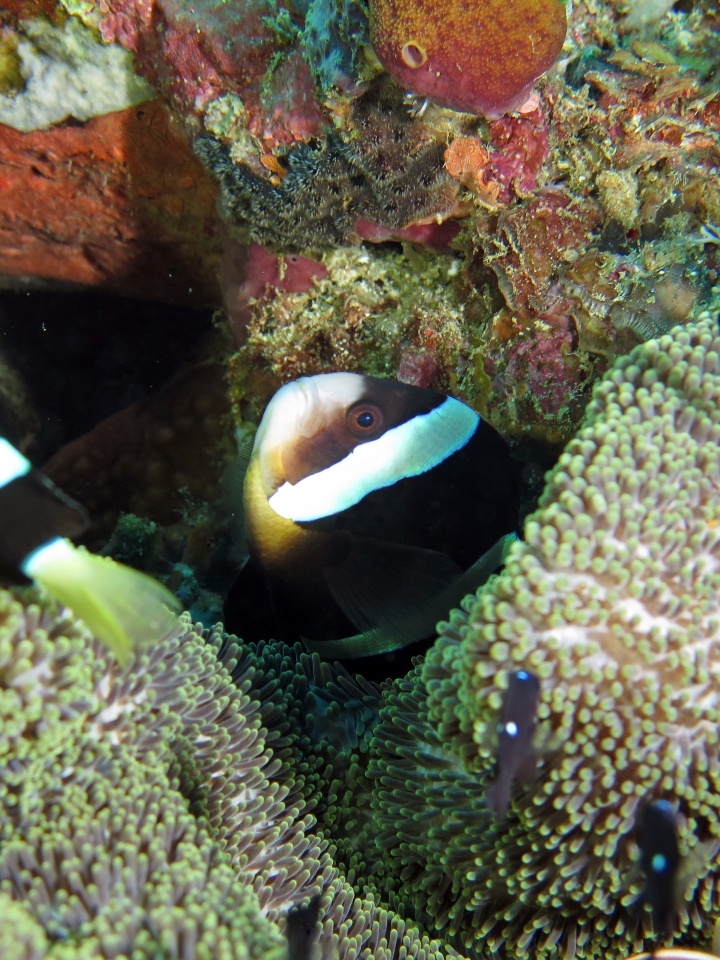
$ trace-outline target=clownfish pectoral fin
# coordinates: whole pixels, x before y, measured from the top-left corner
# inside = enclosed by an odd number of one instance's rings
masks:
[[[378,629],[337,640],[323,641],[313,641],[301,636],[302,643],[310,653],[316,653],[325,660],[368,657],[390,652],[405,646],[412,641],[403,640],[390,633]]]
[[[238,452],[236,457],[228,463],[223,472],[220,483],[222,496],[222,502],[230,521],[233,544],[233,559],[242,568],[247,561],[249,555],[245,519],[243,492],[245,476],[247,472],[254,445],[256,429],[253,425],[247,425],[247,429],[242,433],[239,429],[235,432]]]
[[[361,631],[379,630],[396,635],[400,647],[421,638],[435,626],[431,615],[428,621],[427,607],[433,599],[442,595],[462,574],[461,569],[446,555],[441,552],[357,537],[347,558],[339,564],[324,568],[325,578],[333,598],[348,619]]]
[[[182,606],[179,601],[165,586],[142,572],[74,546],[67,540],[57,538],[35,550],[23,563],[23,572],[45,588],[50,595],[73,611],[76,616],[84,621],[89,630],[111,650],[122,667],[127,664],[135,648],[141,648],[158,641],[173,629]]]
[[[512,545],[520,538],[513,532],[502,537],[471,566],[461,576],[453,586],[453,591],[458,598],[450,600],[447,609],[458,604],[463,597],[474,592],[485,583],[494,572],[504,565]]]
[[[335,600],[351,622],[365,631],[355,636],[329,641],[313,641],[303,638],[303,642],[310,652],[316,652],[324,658],[365,657],[389,652],[429,636],[442,618],[468,594],[478,589],[505,561],[512,544],[518,539],[514,533],[503,537],[464,573],[443,554],[395,545],[376,544],[373,540],[357,546],[343,564],[325,570],[326,579]],[[409,566],[407,553],[414,554],[413,561]],[[398,577],[398,568],[404,571],[405,577]]]

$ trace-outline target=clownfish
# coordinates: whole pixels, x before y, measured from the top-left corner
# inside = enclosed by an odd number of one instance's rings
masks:
[[[641,852],[641,866],[646,876],[646,885],[641,900],[650,905],[655,932],[668,937],[672,931],[676,912],[676,878],[680,861],[677,830],[676,814],[671,804],[664,799],[647,804],[639,816],[639,845]]]
[[[363,657],[391,651],[430,636],[441,618],[501,565],[517,526],[519,493],[515,466],[506,443],[477,413],[460,401],[432,390],[353,373],[331,373],[302,378],[284,386],[273,396],[257,429],[244,478],[244,516],[250,560],[231,590],[258,596],[257,570],[265,577],[279,635],[301,637],[307,648],[327,657]]]
[[[293,907],[286,915],[286,936],[288,943],[288,950],[287,954],[288,960],[308,960],[314,938],[316,925],[320,915],[320,895],[316,895],[305,907]]]
[[[80,536],[89,525],[89,519],[83,507],[63,493],[4,438],[0,438],[0,579],[8,585],[21,585],[35,581],[57,601],[70,608],[113,653],[121,665],[128,664],[133,648],[158,640],[171,630],[181,609],[179,601],[166,587],[144,573],[76,547],[67,538]]]
[[[505,692],[499,728],[499,741],[497,754],[498,768],[497,778],[488,788],[487,801],[498,817],[505,817],[509,805],[512,784],[515,779],[526,785],[530,783],[536,771],[536,756],[532,746],[532,741],[536,726],[538,705],[540,700],[540,684],[536,675],[524,670],[517,670],[510,675],[508,687]]]

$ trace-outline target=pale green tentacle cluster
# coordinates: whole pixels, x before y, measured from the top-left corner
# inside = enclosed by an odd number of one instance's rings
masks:
[[[246,656],[238,663],[240,647],[217,630],[203,636],[182,618],[176,629],[121,670],[106,649],[91,637],[81,623],[29,592],[20,601],[0,590],[0,911],[0,955],[15,960],[124,958],[162,960],[280,960],[286,955],[285,918],[288,910],[320,895],[320,918],[311,938],[311,960],[444,960],[443,946],[369,897],[359,898],[340,874],[310,812],[317,794],[283,749],[277,733],[282,720],[276,707],[263,701],[267,682],[258,659]]]
[[[686,942],[707,942],[720,911],[720,759],[718,752],[720,653],[720,336],[708,317],[699,322],[641,346],[620,361],[597,386],[583,427],[552,470],[538,510],[526,523],[525,540],[514,545],[504,571],[452,613],[426,663],[387,694],[372,747],[373,807],[384,864],[378,884],[396,905],[416,902],[421,919],[470,949],[495,952],[503,947],[511,956],[620,957],[653,936],[650,912],[635,904],[643,888],[635,825],[642,803],[665,796],[677,807],[681,848],[680,905],[676,931]],[[543,684],[536,743],[540,759],[534,784],[517,789],[507,821],[495,820],[483,800],[494,771],[499,714],[510,671],[523,667],[536,673]]]

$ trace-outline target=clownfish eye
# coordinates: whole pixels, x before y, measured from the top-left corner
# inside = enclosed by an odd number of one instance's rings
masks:
[[[347,421],[348,427],[351,433],[358,437],[364,437],[376,433],[382,425],[383,419],[381,411],[373,405],[365,403],[360,403],[349,410],[347,417]]]

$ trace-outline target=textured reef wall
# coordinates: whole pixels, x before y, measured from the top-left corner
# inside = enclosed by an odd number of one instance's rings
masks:
[[[641,4],[636,16],[619,1],[575,3],[561,50],[564,7],[553,0],[531,5],[485,5],[477,34],[496,38],[492,54],[463,35],[451,4],[436,14],[420,5],[407,21],[387,16],[386,4],[355,2],[187,4],[179,0],[65,0],[60,4],[13,0],[1,19],[0,110],[4,179],[11,187],[1,216],[0,272],[52,277],[133,290],[140,295],[218,303],[217,280],[239,352],[232,370],[238,412],[254,416],[278,384],[297,374],[348,366],[380,370],[452,390],[480,410],[508,436],[557,449],[574,433],[593,382],[616,356],[717,302],[720,134],[717,13],[710,3]],[[457,87],[449,110],[445,50],[450,49],[477,89],[490,75],[522,84],[513,66],[515,28],[526,14],[557,55],[531,66],[538,83],[522,102],[493,107],[470,102]],[[207,175],[189,155],[186,137],[218,183],[223,226],[216,230]],[[170,123],[157,101],[131,106],[155,93],[173,111]],[[415,300],[405,292],[415,283],[434,291]],[[32,200],[39,189],[48,197],[41,216]],[[347,289],[347,271],[357,277],[359,296]]]
[[[68,281],[170,302],[213,305],[222,334],[158,393],[118,412],[55,454],[47,473],[95,514],[94,546],[163,577],[192,613],[122,673],[81,625],[34,593],[0,594],[0,915],[0,953],[29,958],[279,958],[309,945],[309,960],[478,957],[616,959],[663,941],[644,905],[635,819],[646,798],[667,798],[678,812],[681,861],[676,939],[707,947],[720,918],[717,729],[719,507],[720,20],[711,1],[579,0],[569,14],[554,0],[530,4],[557,54],[510,83],[500,104],[477,104],[428,73],[464,29],[458,3],[400,5],[396,24],[385,0],[247,0],[231,3],[154,0],[6,0],[0,20],[0,279]],[[439,389],[465,400],[509,438],[520,461],[558,463],[503,572],[449,615],[434,646],[406,677],[379,686],[279,643],[245,644],[215,628],[232,539],[219,482],[234,445],[233,430],[256,423],[273,391],[296,376],[339,369],[362,371]],[[514,793],[507,819],[494,818],[484,798],[493,774],[498,716],[509,672],[522,665],[542,680],[536,779]],[[294,911],[318,896],[318,917],[304,941],[293,925]],[[10,396],[16,371],[2,357],[0,388]],[[511,17],[517,5],[492,3],[484,15]],[[498,63],[509,55],[493,21]],[[454,64],[475,72],[481,57]]]

